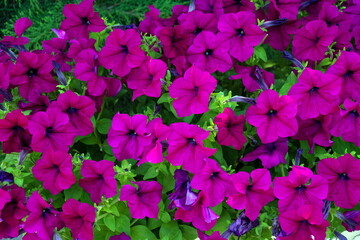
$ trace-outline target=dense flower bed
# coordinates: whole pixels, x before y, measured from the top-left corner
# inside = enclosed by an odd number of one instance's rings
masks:
[[[56,37],[42,42],[43,49],[26,49],[29,40],[25,32],[33,24],[29,18],[21,18],[14,23],[14,36],[4,36],[0,42],[0,100],[1,104],[0,137],[2,152],[0,166],[0,239],[22,236],[24,240],[77,239],[83,240],[100,239],[168,239],[240,239],[319,240],[335,236],[346,239],[338,232],[360,230],[360,148],[360,18],[360,1],[310,0],[273,0],[269,2],[242,0],[194,0],[189,6],[175,5],[170,18],[161,18],[158,10],[151,6],[139,26],[109,23],[94,12],[94,0],[85,0],[78,4],[66,4],[63,9],[64,19],[58,29],[53,29]]]

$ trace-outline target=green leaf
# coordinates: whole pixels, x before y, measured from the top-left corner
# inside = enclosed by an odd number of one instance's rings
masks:
[[[129,235],[130,233],[130,220],[127,216],[122,214],[118,217],[116,217],[116,230],[120,232],[124,232]]]
[[[164,103],[170,103],[171,101],[171,97],[170,99],[169,93],[165,93],[158,99],[157,103],[159,104]]]
[[[160,215],[160,220],[165,223],[167,223],[171,221],[171,217],[170,217],[169,213],[165,212],[161,212]]]
[[[197,238],[198,237],[197,230],[195,228],[185,225],[181,225],[179,226],[182,232],[183,238],[185,240],[193,240]]]
[[[158,176],[159,172],[159,171],[156,166],[153,166],[149,168],[143,178],[143,180],[145,180],[153,178],[157,176]]]
[[[116,226],[115,219],[114,215],[110,214],[107,214],[104,218],[104,222],[106,226],[107,227],[113,232],[115,232]]]
[[[142,225],[137,225],[131,228],[131,239],[134,240],[157,240],[156,236],[146,227]]]
[[[92,134],[90,135],[89,135],[86,137],[81,139],[80,141],[85,144],[88,145],[96,145],[98,143],[98,139]]]
[[[254,51],[255,55],[265,62],[267,62],[267,56],[266,52],[264,48],[260,46],[256,46],[258,47],[255,47]]]
[[[292,86],[296,83],[297,79],[297,78],[293,72],[291,72],[287,78],[286,82],[285,83],[281,88],[279,91],[279,95],[287,95],[288,93],[288,92]]]
[[[102,118],[104,119],[101,119],[97,122],[96,126],[99,133],[104,134],[108,134],[108,132],[111,126],[112,121],[110,120],[112,119]]]
[[[72,185],[69,189],[64,190],[65,198],[66,200],[72,198],[76,199],[74,200],[79,200],[82,195],[83,191],[81,187],[77,184]]]
[[[160,231],[160,239],[164,239],[166,238],[170,240],[182,240],[182,233],[179,228],[177,222],[173,221],[172,222],[166,223],[161,226]]]

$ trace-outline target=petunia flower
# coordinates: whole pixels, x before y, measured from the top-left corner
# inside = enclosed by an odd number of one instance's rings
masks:
[[[276,91],[270,89],[262,92],[256,101],[256,105],[250,106],[247,111],[246,114],[247,121],[253,126],[257,127],[257,132],[260,138],[263,143],[270,143],[276,141],[280,137],[286,137],[295,135],[298,129],[297,121],[295,117],[297,113],[297,105],[293,98],[285,95],[280,97]]]
[[[2,210],[7,203],[11,201],[11,196],[7,191],[0,189],[0,211]]]
[[[169,200],[172,200],[171,201],[168,207],[170,209],[177,207],[181,208],[185,210],[190,210],[197,197],[196,193],[191,190],[190,183],[189,173],[186,171],[180,169],[176,169],[174,173],[175,183],[174,192],[170,194],[169,195]]]
[[[89,160],[84,160],[81,169],[81,174],[83,178],[79,180],[80,187],[90,194],[90,198],[94,203],[99,204],[103,195],[107,198],[114,197],[117,193],[117,184],[115,179],[114,162],[106,160],[97,161]]]
[[[308,205],[303,205],[298,208],[286,211],[280,214],[279,219],[281,227],[286,233],[291,233],[290,235],[278,238],[281,240],[295,240],[299,239],[304,240],[321,239],[325,239],[326,235],[326,228],[330,225],[328,221],[324,219],[324,218],[320,209],[313,205],[307,204]]]
[[[341,87],[340,98],[342,102],[347,98],[358,100],[360,100],[360,94],[356,89],[360,87],[360,54],[353,52],[342,51],[340,56],[335,63],[330,66],[326,73],[332,74],[337,76],[341,81]]]
[[[242,12],[234,13],[229,13],[221,15],[218,23],[219,35],[225,37],[230,43],[230,49],[229,54],[233,57],[242,62],[243,62],[250,58],[254,51],[254,47],[261,43],[266,34],[261,30],[261,28],[255,25],[256,21],[255,14],[247,11]]]
[[[286,138],[280,138],[274,142],[258,146],[255,150],[247,154],[239,160],[246,162],[253,161],[257,159],[260,159],[264,168],[271,168],[281,163],[285,164],[286,162],[285,155],[287,154],[288,150],[288,139]]]
[[[286,18],[292,20],[296,20],[299,11],[300,3],[301,5],[301,0],[290,0],[292,1],[286,0],[270,0],[274,7],[279,13],[280,14],[279,17],[282,18]]]
[[[35,91],[35,90],[30,93],[29,98],[27,102],[21,101],[18,102],[18,107],[23,111],[31,110],[30,116],[36,113],[41,111],[45,112],[49,105],[50,105],[50,101],[48,97],[44,95],[41,94],[41,91]]]
[[[193,66],[184,73],[184,77],[178,78],[169,86],[169,91],[170,97],[175,98],[173,105],[179,117],[183,117],[188,116],[192,114],[200,114],[209,110],[208,105],[210,98],[210,94],[215,90],[217,83],[216,79],[207,72],[201,71],[197,66]]]
[[[204,233],[201,231],[197,230],[198,236],[200,240],[226,240],[226,238],[221,237],[220,232],[218,231],[215,232],[209,236]]]
[[[65,17],[61,24],[60,29],[65,30],[68,35],[70,39],[79,38],[89,38],[89,32],[100,32],[106,28],[106,26],[101,18],[97,12],[94,12],[93,4],[94,0],[84,0],[78,4],[66,4],[63,10],[63,13]]]
[[[180,219],[184,222],[191,222],[193,226],[200,230],[204,231],[208,231],[209,230],[215,225],[217,220],[219,217],[211,208],[210,210],[208,203],[209,203],[207,198],[205,194],[201,191],[197,194],[197,198],[193,204],[191,209],[187,210],[180,208],[176,210],[174,219],[176,220]]]
[[[232,66],[232,61],[228,53],[229,49],[229,43],[224,36],[217,34],[216,36],[214,33],[207,31],[203,31],[196,36],[192,45],[191,44],[186,53],[188,61],[192,64],[198,67],[202,70],[207,72],[212,73],[216,71],[225,72],[229,70]]]
[[[340,91],[340,82],[338,77],[334,75],[328,74],[324,74],[318,70],[313,70],[307,67],[302,73],[299,78],[297,83],[293,85],[289,91],[288,95],[295,99],[298,105],[298,116],[303,119],[315,118],[320,115],[326,115],[335,111],[339,102],[338,96]]]
[[[129,115],[117,113],[113,118],[111,127],[108,134],[108,142],[112,149],[116,158],[119,160],[130,158],[137,160],[139,159],[143,152],[145,147],[151,144],[152,138],[150,133],[146,126],[148,118],[144,115],[135,115],[131,117]]]
[[[233,234],[234,235],[238,237],[238,238],[251,230],[256,227],[260,224],[258,219],[252,221],[246,216],[245,215],[245,211],[242,211],[239,215],[238,217],[229,227],[221,236],[227,239]]]
[[[219,144],[225,146],[233,146],[235,149],[240,150],[246,142],[246,138],[244,136],[243,130],[245,122],[245,116],[243,115],[236,116],[234,111],[230,108],[225,108],[223,112],[215,117],[214,122],[218,129],[217,137],[216,138]]]
[[[131,240],[130,236],[129,236],[124,233],[119,234],[121,235],[115,235],[110,237],[109,240]]]
[[[303,205],[310,204],[319,209],[322,209],[323,204],[323,200],[327,197],[328,191],[328,187],[326,179],[325,179],[319,175],[315,175],[311,170],[305,167],[297,166],[293,166],[291,171],[287,177],[275,177],[274,182],[274,194],[279,200],[278,204],[280,213],[285,212],[292,209],[296,209]]]
[[[338,158],[337,159],[331,158],[322,159],[318,164],[317,171],[319,175],[328,180],[329,187],[329,191],[327,199],[334,202],[338,207],[351,209],[360,202],[360,160],[357,159],[349,154],[345,154],[345,155]]]
[[[116,76],[122,77],[128,74],[132,69],[140,66],[146,58],[145,57],[145,52],[140,48],[141,40],[141,36],[137,31],[133,29],[129,29],[124,31],[120,29],[114,29],[114,31],[110,33],[106,40],[105,46],[101,50],[99,53],[99,60],[102,66],[103,66],[107,69],[111,69]]]
[[[160,10],[156,8],[152,5],[150,5],[149,7],[148,5],[149,11],[144,14],[145,15],[143,20],[140,22],[138,27],[140,31],[144,33],[148,33],[152,35],[154,35],[155,31],[155,29],[159,27],[163,27],[163,20],[160,16]]]
[[[309,22],[304,26],[295,32],[293,43],[293,52],[294,56],[300,60],[309,60],[314,61],[321,60],[325,57],[325,53],[330,45],[333,41],[337,33],[337,27],[327,27],[326,23],[322,20],[315,20]]]
[[[45,53],[52,54],[54,55],[54,60],[61,65],[60,70],[60,71],[65,72],[71,71],[72,70],[72,66],[71,66],[66,62],[70,62],[73,60],[67,56],[68,44],[68,40],[66,39],[57,38],[53,38],[50,40],[46,40],[42,41],[42,45]]]
[[[37,234],[38,239],[49,240],[53,239],[54,231],[56,227],[59,231],[63,226],[63,225],[60,219],[60,212],[56,211],[53,206],[46,202],[36,190],[30,197],[27,202],[26,206],[30,212],[24,224],[24,230],[28,233],[33,233]]]
[[[16,22],[14,24],[14,30],[15,34],[19,37],[21,37],[24,32],[31,26],[32,26],[32,22],[29,18],[23,17],[16,20]]]
[[[36,161],[35,165],[32,169],[32,174],[33,172],[35,178],[43,183],[43,187],[51,192],[51,194],[55,195],[59,193],[63,190],[70,188],[76,181],[75,176],[72,171],[72,159],[71,155],[65,152],[59,151],[54,151],[50,148],[43,154],[42,158]]]
[[[228,198],[227,202],[231,207],[240,210],[245,209],[245,216],[249,218],[251,221],[255,221],[259,215],[261,210],[266,204],[275,199],[271,185],[271,176],[269,170],[265,169],[256,169],[250,173],[244,172],[239,172],[233,175],[232,176],[233,183],[237,193],[232,195]]]
[[[90,119],[93,115],[95,110],[95,105],[93,101],[89,97],[85,96],[80,96],[69,90],[59,95],[55,103],[52,104],[52,107],[57,107],[63,112],[68,115],[70,123],[77,129],[77,134],[81,136],[85,136],[93,132],[94,127]]]
[[[343,217],[345,219],[340,218],[342,221],[342,225],[345,227],[347,231],[351,232],[356,230],[360,230],[360,210],[353,210],[355,211],[350,211],[344,212]],[[337,214],[338,216],[338,213]]]
[[[0,182],[6,182],[10,184],[14,183],[14,178],[13,174],[5,171],[0,170]]]
[[[209,135],[209,132],[201,128],[196,125],[192,125],[182,122],[178,123],[174,123],[170,125],[172,131],[168,138],[168,155],[166,158],[172,165],[177,166],[181,165],[184,169],[189,171],[193,173],[200,171],[205,164],[205,158],[213,155],[217,149],[205,148],[202,141],[206,139]]]
[[[63,210],[60,216],[66,227],[70,229],[73,239],[91,240],[94,238],[94,234],[93,223],[95,222],[96,214],[96,208],[86,203],[82,203],[76,200],[71,198],[69,199],[63,204],[62,209]]]
[[[223,1],[223,5],[224,13],[237,13],[241,11],[245,11],[254,12],[256,8],[255,9],[255,4],[249,0],[221,0]]]
[[[204,167],[201,168],[201,171],[196,172],[193,177],[191,181],[191,185],[194,189],[201,190],[206,196],[209,201],[208,203],[210,207],[214,207],[223,201],[225,197],[229,196],[235,193],[234,186],[232,182],[232,179],[228,173],[224,171],[216,161],[207,157]]]
[[[159,209],[158,204],[160,203],[161,199],[162,186],[158,182],[154,181],[140,181],[132,183],[137,185],[137,188],[134,187],[128,184],[123,186],[120,192],[120,201],[127,201],[130,209],[131,217],[141,219],[146,217],[159,219],[158,218]]]
[[[92,38],[81,38],[77,39],[73,39],[68,42],[71,44],[68,50],[67,55],[70,58],[77,60],[78,54],[83,50],[87,49],[91,49],[95,50],[95,47],[94,47],[96,40]]]
[[[151,97],[160,97],[162,89],[162,79],[166,76],[167,66],[162,60],[156,59],[151,59],[150,57],[138,68],[132,69],[128,76],[126,77],[126,81],[127,85],[130,89],[134,90],[132,99],[133,101],[138,97],[144,95]]]
[[[20,52],[15,65],[12,69],[10,76],[10,83],[15,86],[18,86],[20,95],[25,99],[28,100],[31,92],[37,89],[43,92],[51,92],[55,90],[58,83],[52,78],[51,72],[53,68],[52,61],[52,56],[48,54],[41,53],[25,52]]]
[[[213,13],[218,16],[222,14],[223,14],[224,10],[223,9],[223,4],[222,0],[199,0],[195,1],[195,10],[197,10],[201,11],[205,13]]]

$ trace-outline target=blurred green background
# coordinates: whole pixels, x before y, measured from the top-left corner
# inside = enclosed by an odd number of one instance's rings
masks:
[[[62,14],[62,10],[65,4],[82,2],[79,0],[0,0],[0,37],[7,35],[10,35],[14,36],[13,25],[16,20],[22,17],[29,17],[33,22],[33,26],[23,35],[31,39],[28,47],[31,49],[41,47],[41,41],[49,39],[57,36],[50,30],[53,28],[59,28],[61,22],[64,18]],[[171,9],[174,5],[183,4],[189,4],[189,0],[95,0],[95,11],[99,12],[101,17],[106,18],[106,22],[125,25],[133,23],[136,24],[144,18],[144,14],[148,11],[148,6],[153,5],[161,11],[161,17],[167,17],[171,15]]]

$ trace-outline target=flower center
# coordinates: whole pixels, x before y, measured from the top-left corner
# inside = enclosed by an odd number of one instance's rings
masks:
[[[242,4],[242,0],[234,0],[235,4],[239,6],[240,6],[244,5]]]
[[[201,32],[202,32],[203,29],[202,29],[198,27],[194,30],[194,34],[197,35]]]
[[[44,217],[48,214],[51,213],[51,209],[49,208],[44,208],[42,211],[42,217]]]
[[[268,116],[273,116],[277,114],[277,111],[272,109],[270,109],[267,113]]]
[[[128,47],[125,45],[121,45],[121,49],[123,53],[127,54],[129,51],[128,52]]]
[[[197,92],[198,92],[199,88],[196,86],[194,86],[194,91]]]
[[[46,136],[49,136],[53,131],[53,127],[50,127],[46,128]]]
[[[20,126],[16,125],[11,129],[16,132],[19,131],[23,130],[24,129]]]
[[[204,53],[205,56],[211,56],[213,54],[213,50],[209,49],[207,49]]]
[[[359,117],[359,113],[355,110],[351,110],[353,111],[349,111],[349,114],[353,115],[355,117]]]
[[[83,17],[81,18],[82,24],[83,24],[88,26],[90,23],[89,19],[87,17]]]
[[[296,191],[302,191],[306,190],[306,186],[305,185],[301,185],[297,187],[296,186]]]
[[[341,173],[337,175],[339,176],[338,177],[342,180],[345,180],[346,181],[350,179],[348,175],[346,174],[348,173]]]
[[[37,69],[30,68],[27,72],[27,76],[31,78],[32,77],[36,75],[37,75],[38,71]]]
[[[75,107],[71,107],[67,109],[66,112],[70,114],[75,113],[77,113],[78,109],[74,108]]]
[[[354,71],[348,70],[344,75],[344,77],[351,77],[354,73]]]
[[[129,130],[128,134],[126,135],[133,136],[137,136],[137,133],[133,130]]]
[[[242,37],[243,35],[244,37],[245,33],[243,29],[241,28],[240,28],[236,30],[237,35]]]
[[[318,92],[319,88],[314,86],[314,87],[309,90],[309,93]]]
[[[213,179],[217,177],[220,173],[218,172],[213,172],[210,178]]]
[[[197,145],[196,140],[193,138],[187,138],[187,142],[190,144],[195,145]]]

